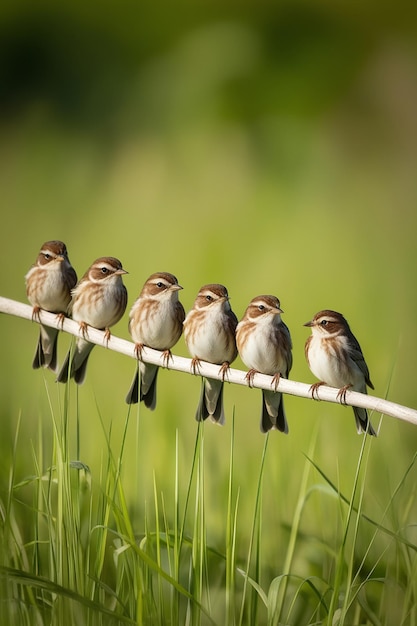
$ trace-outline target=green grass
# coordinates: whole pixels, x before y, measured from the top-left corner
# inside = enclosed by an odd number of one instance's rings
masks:
[[[97,408],[96,423],[105,440],[98,472],[94,477],[89,467],[79,460],[82,415],[76,394],[74,405],[70,402],[69,385],[62,393],[61,412],[57,413],[45,386],[53,429],[52,456],[48,457],[44,428],[40,422],[30,451],[32,474],[26,477],[19,476],[17,458],[24,453],[20,446],[20,420],[17,424],[7,485],[1,493],[1,623],[10,625],[115,624],[269,624],[385,625],[392,624],[417,624],[416,543],[408,537],[408,527],[412,525],[414,489],[408,479],[415,469],[416,454],[397,484],[379,521],[366,515],[368,465],[377,442],[363,437],[347,496],[314,461],[318,429],[313,432],[292,511],[288,512],[288,525],[272,528],[266,511],[267,465],[271,439],[280,435],[273,432],[266,436],[258,463],[251,517],[244,517],[238,508],[243,488],[236,476],[235,417],[230,428],[228,475],[218,513],[224,524],[220,545],[210,544],[207,473],[214,470],[206,457],[206,430],[214,427],[211,423],[196,424],[195,439],[188,471],[184,471],[177,431],[165,469],[169,476],[160,487],[156,469],[148,467],[152,483],[150,501],[134,502],[126,494],[125,483],[131,481],[132,466],[127,467],[126,446],[136,412],[136,473],[148,443],[141,436],[142,410],[127,410],[121,439],[117,444]],[[265,574],[275,560],[268,551],[270,532],[278,533],[285,557],[270,581]],[[327,511],[324,518],[331,522],[320,537],[306,521],[311,514],[313,505]],[[409,505],[401,510],[396,506],[400,495]]]

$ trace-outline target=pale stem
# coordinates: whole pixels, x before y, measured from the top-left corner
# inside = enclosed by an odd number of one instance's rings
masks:
[[[60,316],[41,310],[39,314],[39,319],[32,319],[33,308],[29,305],[0,296],[0,313],[4,313],[25,319],[64,331],[77,337],[80,336],[80,324],[66,317],[63,322]],[[371,410],[417,425],[417,410],[374,396],[351,391],[346,391],[346,404]],[[89,327],[88,332],[88,338],[90,342],[120,353],[136,360],[135,343],[117,337],[112,334],[107,343],[105,332]],[[310,390],[311,384],[302,383],[281,377],[276,391],[312,400],[312,395]],[[200,360],[200,366],[195,375],[222,380],[222,373],[218,366]],[[193,375],[191,368],[191,359],[173,355],[169,362],[169,369]],[[161,366],[163,365],[163,352],[144,347],[141,356],[141,361]],[[323,385],[318,388],[317,395],[320,400],[339,404],[338,389]],[[228,371],[227,382],[247,386],[246,371],[230,368]],[[256,388],[270,390],[273,383],[273,377],[261,374],[254,374],[252,386]]]

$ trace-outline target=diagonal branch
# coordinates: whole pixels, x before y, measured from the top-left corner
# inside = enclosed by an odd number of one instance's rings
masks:
[[[346,404],[372,410],[417,425],[417,411],[381,398],[352,391],[346,391]],[[88,340],[93,343],[136,359],[135,344],[131,342],[112,335],[107,343],[104,332],[88,326]],[[41,310],[39,318],[33,321],[58,329],[78,337],[80,333],[79,324],[67,317],[62,324],[61,320],[57,315]],[[32,320],[32,307],[26,304],[6,298],[0,296],[0,312],[30,320]],[[285,379],[281,377],[277,388],[280,392],[309,399],[313,399],[310,390],[311,384],[307,384]],[[191,359],[173,355],[169,363],[169,369],[194,375],[191,366]],[[201,361],[197,375],[204,376],[209,378],[221,380],[223,375],[218,365]],[[141,357],[143,361],[163,367],[163,352],[144,347]],[[318,396],[320,400],[336,403],[341,403],[337,397],[338,389],[324,385],[318,388]],[[225,378],[231,383],[247,386],[246,371],[230,368]],[[255,374],[252,386],[256,388],[270,390],[273,383],[273,377],[261,374]]]

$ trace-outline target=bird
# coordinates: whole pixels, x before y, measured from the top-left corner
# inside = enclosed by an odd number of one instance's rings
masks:
[[[171,356],[171,349],[178,341],[182,333],[185,314],[184,308],[178,298],[179,292],[182,288],[177,279],[173,274],[166,272],[156,272],[147,279],[138,297],[130,310],[128,327],[131,336],[135,343],[135,350],[139,363],[139,373],[136,369],[132,384],[126,397],[126,404],[135,404],[142,400],[147,408],[154,410],[156,406],[156,389],[157,377],[159,366],[143,362],[140,358],[144,346],[163,351],[163,362],[166,367]]]
[[[61,241],[54,240],[43,243],[35,262],[25,276],[26,291],[29,302],[33,306],[32,319],[39,321],[39,313],[41,309],[58,314],[63,322],[71,297],[71,291],[77,281],[77,275],[69,260],[66,244]],[[39,338],[32,365],[33,369],[44,367],[56,372],[57,366],[57,351],[58,329],[40,325]]]
[[[74,349],[69,351],[57,377],[58,382],[67,382],[68,376],[73,377],[77,384],[84,383],[88,358],[95,344],[88,342],[88,325],[104,331],[107,343],[111,336],[110,327],[117,323],[124,314],[127,304],[127,291],[122,280],[122,276],[128,273],[117,258],[111,257],[100,257],[94,261],[72,291],[72,299],[69,308],[69,312],[74,320],[79,322],[80,329],[82,336],[77,338]]]
[[[273,295],[261,295],[252,299],[236,329],[236,336],[238,351],[243,362],[249,369],[245,377],[251,386],[255,373],[261,373],[274,376],[272,383],[274,390],[262,390],[262,408],[260,426],[261,432],[266,433],[272,429],[276,429],[287,434],[289,430],[284,408],[282,393],[276,390],[281,376],[287,379],[292,366],[292,343],[289,330],[281,318],[282,311],[279,299]]]
[[[219,372],[223,376],[221,380],[203,377],[201,394],[195,417],[197,421],[204,421],[210,416],[211,420],[220,425],[225,424],[225,416],[223,402],[223,389],[225,377],[230,366],[237,356],[235,332],[238,321],[230,305],[228,292],[225,286],[218,284],[205,284],[199,291],[192,308],[188,313],[184,322],[184,337],[188,350],[192,357],[191,370],[195,375],[198,371],[201,360],[221,366]]]
[[[317,394],[318,387],[324,384],[334,387],[339,388],[338,398],[344,404],[347,390],[350,389],[367,394],[366,386],[374,389],[366,362],[359,344],[352,332],[346,319],[341,313],[326,309],[317,313],[312,320],[303,325],[311,328],[312,333],[305,343],[305,354],[310,370],[320,381],[312,385],[310,389],[313,397]],[[353,407],[357,429],[357,433],[366,432],[373,436],[377,435],[369,420],[367,410],[363,408]]]

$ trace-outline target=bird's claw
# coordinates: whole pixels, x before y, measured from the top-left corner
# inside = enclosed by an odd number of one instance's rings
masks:
[[[318,395],[318,391],[319,387],[325,384],[323,381],[322,381],[314,383],[310,386],[309,391],[311,393],[312,399],[319,401],[320,399]]]
[[[191,371],[194,375],[198,375],[200,370],[200,359],[199,359],[195,357],[191,359],[191,365],[190,369]]]
[[[109,328],[105,328],[104,337],[104,341],[107,348],[108,346],[108,344],[111,337],[111,332]]]
[[[339,389],[336,398],[340,403],[345,405],[347,404],[346,399],[346,392],[353,386],[350,384]]]
[[[86,322],[82,321],[80,322],[79,323],[79,331],[84,339],[87,339],[88,337],[88,325]]]
[[[224,382],[230,368],[230,366],[229,362],[225,361],[221,366],[219,370],[219,375],[221,375],[222,379],[223,383]]]
[[[169,366],[169,361],[173,359],[172,354],[170,350],[168,349],[163,351],[161,356],[163,364],[163,367],[168,368]]]
[[[64,321],[66,318],[65,314],[61,312],[57,314],[58,325],[60,326],[61,330],[63,330],[63,327]]]
[[[250,369],[246,374],[245,376],[245,380],[247,381],[249,387],[253,387],[253,379],[256,373],[257,375],[258,371],[254,369]]]
[[[274,391],[276,392],[278,387],[281,376],[281,374],[280,373],[276,373],[273,377],[271,383],[271,387],[274,387]]]
[[[32,312],[32,321],[40,322],[40,315],[41,307],[38,306],[34,306]]]

